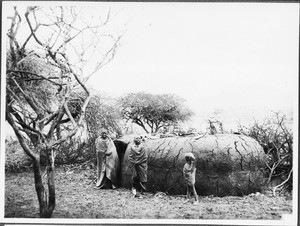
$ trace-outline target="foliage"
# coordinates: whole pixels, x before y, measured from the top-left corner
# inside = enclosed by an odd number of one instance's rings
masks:
[[[119,110],[114,100],[110,97],[106,96],[103,94],[96,94],[92,96],[92,97],[87,108],[85,116],[86,121],[89,134],[93,137],[98,137],[100,129],[103,128],[107,129],[110,133],[116,135],[116,137],[122,137],[122,130],[120,126],[121,115]]]
[[[62,145],[61,146],[59,151],[55,158],[56,165],[63,165],[82,164],[88,162],[95,163],[96,161],[96,156],[95,143],[95,139],[93,138],[89,138],[84,142],[80,142],[80,139],[73,139],[68,142],[67,142]]]
[[[5,171],[6,173],[11,172],[21,172],[29,170],[32,166],[32,163],[30,158],[25,154],[17,140],[6,140],[5,143],[5,150],[6,148],[5,157]]]
[[[184,104],[184,100],[176,95],[168,94],[155,95],[153,94],[142,92],[137,93],[130,93],[119,99],[120,104],[123,118],[127,120],[131,120],[132,122],[140,126],[148,133],[155,133],[159,131],[159,129],[173,125],[179,122],[183,122],[189,119],[192,114],[191,110],[187,108]]]
[[[289,175],[292,170],[293,166],[293,134],[292,129],[288,127],[287,117],[281,113],[276,112],[273,116],[267,118],[261,123],[255,121],[253,125],[248,128],[244,126],[239,125],[239,132],[246,135],[252,137],[258,141],[263,148],[268,157],[266,164],[268,173],[268,183],[277,178],[281,181],[285,180]],[[291,186],[292,182],[292,176],[286,185]]]
[[[88,138],[85,142],[81,142],[79,138],[75,138],[63,143],[59,148],[55,157],[55,165],[58,166],[60,165],[71,166],[75,164],[79,164],[81,165],[90,163],[95,166],[96,161],[95,138]],[[6,150],[5,155],[5,169],[6,173],[13,172],[22,172],[30,170],[32,167],[32,162],[30,158],[25,154],[22,148],[17,140],[6,140],[5,145]],[[47,159],[42,153],[41,158],[41,165],[46,165]]]

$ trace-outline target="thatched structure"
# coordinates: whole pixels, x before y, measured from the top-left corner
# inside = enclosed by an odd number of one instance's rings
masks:
[[[255,192],[260,191],[264,183],[263,173],[263,169],[265,165],[265,154],[261,146],[253,139],[247,136],[232,134],[218,134],[214,135],[202,135],[190,137],[175,137],[147,140],[143,143],[149,152],[147,191],[162,191],[171,194],[186,194],[186,189],[182,175],[182,169],[185,162],[184,158],[184,154],[188,152],[194,153],[196,160],[196,189],[199,195],[214,195],[218,196],[233,195],[244,195]],[[128,149],[132,144],[132,140],[123,138],[115,141],[121,162],[121,185],[130,189],[130,173],[128,169]]]

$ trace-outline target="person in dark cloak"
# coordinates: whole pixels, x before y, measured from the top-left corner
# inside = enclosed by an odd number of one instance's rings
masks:
[[[138,197],[137,190],[141,190],[140,191],[142,195],[143,193],[146,189],[145,185],[147,181],[148,158],[148,153],[143,144],[140,136],[136,136],[134,139],[133,144],[130,149],[129,156],[129,160],[130,168],[132,176],[131,178],[132,188],[132,192],[134,196],[134,197]]]

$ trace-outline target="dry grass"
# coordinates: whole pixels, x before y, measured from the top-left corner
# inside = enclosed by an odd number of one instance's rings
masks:
[[[273,219],[280,219],[283,213],[292,213],[292,200],[291,196],[281,196],[275,197],[265,194],[252,195],[241,197],[230,196],[221,198],[217,197],[199,197],[200,203],[197,205],[193,205],[193,200],[188,201],[184,196],[168,196],[163,193],[155,194],[146,192],[142,199],[134,198],[129,190],[121,188],[114,190],[97,190],[93,189],[94,170],[83,170],[67,171],[62,168],[56,169],[56,193],[57,203],[52,218],[86,218],[135,219],[254,219],[268,220]],[[38,217],[38,203],[34,188],[33,172],[25,172],[23,173],[10,173],[6,175],[5,182],[5,218],[15,217],[34,218]]]

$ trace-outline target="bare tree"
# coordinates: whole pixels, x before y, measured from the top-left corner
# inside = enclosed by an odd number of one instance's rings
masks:
[[[55,193],[54,168],[55,154],[61,143],[73,137],[79,129],[83,127],[85,112],[91,98],[91,94],[84,83],[103,66],[112,60],[120,43],[122,35],[115,37],[101,32],[109,22],[110,12],[106,15],[104,20],[96,20],[90,15],[86,15],[83,8],[69,7],[35,7],[27,7],[26,11],[22,12],[15,7],[13,15],[9,17],[10,27],[7,33],[7,50],[6,79],[7,83],[6,90],[6,119],[13,129],[24,151],[32,160],[34,172],[35,186],[40,208],[40,217],[51,217],[56,204]],[[46,180],[42,175],[40,160],[40,155],[46,155],[47,165],[45,170]],[[90,59],[98,59],[93,63],[95,67],[91,68]],[[106,48],[100,49],[104,41]],[[77,94],[81,94],[79,100]]]
[[[281,180],[284,180],[284,183],[274,187],[274,195],[276,189],[283,186],[285,184],[292,181],[292,177],[290,177],[293,169],[292,159],[293,157],[293,134],[291,128],[289,128],[287,124],[287,120],[286,116],[278,112],[274,112],[274,115],[265,119],[264,122],[260,123],[256,120],[254,120],[254,124],[248,128],[244,126],[239,125],[239,133],[245,134],[254,138],[261,144],[264,150],[268,157],[266,163],[267,170],[268,174],[268,178],[267,182],[269,183],[275,178],[281,178]]]

